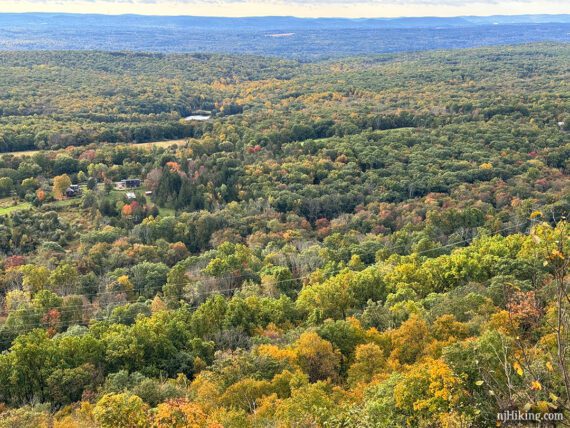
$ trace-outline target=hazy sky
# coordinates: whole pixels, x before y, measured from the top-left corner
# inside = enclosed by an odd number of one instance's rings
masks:
[[[570,13],[570,0],[382,0],[85,0],[81,1],[69,0],[0,0],[0,12],[28,12],[33,11],[116,14],[128,13],[166,15],[246,16],[279,15],[290,15],[308,17],[328,16],[345,17],[384,17],[407,16],[440,16],[514,14],[543,14]]]

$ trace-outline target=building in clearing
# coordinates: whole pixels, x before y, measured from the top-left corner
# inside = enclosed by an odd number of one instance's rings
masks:
[[[130,178],[132,179],[124,179],[118,182],[115,182],[115,189],[119,190],[123,190],[128,189],[137,188],[141,186],[141,180],[139,179],[134,179]]]
[[[65,193],[67,197],[75,197],[81,195],[81,189],[79,185],[73,184],[66,189]]]

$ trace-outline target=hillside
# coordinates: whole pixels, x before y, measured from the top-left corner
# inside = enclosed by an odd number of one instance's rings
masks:
[[[375,55],[314,61],[243,55],[64,51],[0,52],[0,428],[19,426],[94,427],[495,427],[497,415],[513,409],[568,419],[570,388],[564,381],[570,362],[564,351],[570,340],[567,297],[570,131],[570,44],[545,43],[448,51]]]

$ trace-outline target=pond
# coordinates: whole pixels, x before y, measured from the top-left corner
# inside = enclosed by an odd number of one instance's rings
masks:
[[[190,121],[194,120],[199,121],[205,121],[210,119],[211,117],[211,115],[200,115],[196,114],[198,115],[192,115],[185,118],[186,121]]]

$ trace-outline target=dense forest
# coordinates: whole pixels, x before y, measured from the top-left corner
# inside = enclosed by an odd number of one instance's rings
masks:
[[[495,427],[498,413],[515,410],[570,419],[570,307],[568,273],[570,190],[570,44],[531,44],[522,46],[370,56],[310,62],[252,56],[82,52],[0,52],[0,427],[371,427]]]

